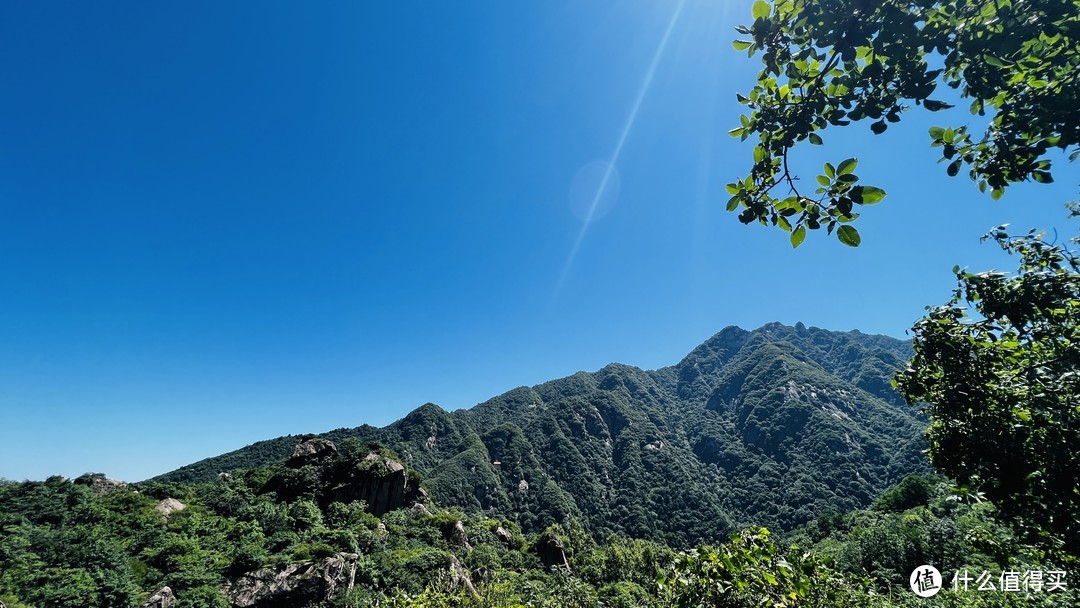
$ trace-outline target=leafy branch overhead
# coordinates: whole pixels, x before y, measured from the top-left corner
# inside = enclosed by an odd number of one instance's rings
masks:
[[[728,185],[728,211],[740,210],[739,221],[776,225],[789,233],[793,247],[803,242],[807,231],[824,227],[846,244],[857,247],[861,238],[851,225],[862,206],[879,202],[886,196],[881,188],[859,184],[854,157],[825,167],[812,186],[803,185],[789,166],[789,154],[798,143],[821,144],[824,129],[868,120],[873,134],[882,134],[914,104],[935,112],[954,106],[933,97],[940,83],[958,91],[987,126],[979,135],[968,125],[931,128],[930,145],[940,149],[949,176],[956,176],[963,167],[982,190],[998,199],[1010,183],[1032,180],[1041,183],[1053,182],[1049,153],[1056,149],[1071,152],[1070,161],[1080,154],[1080,0],[757,0],[753,6],[753,24],[736,28],[745,37],[732,44],[752,56],[760,53],[764,66],[751,92],[737,97],[750,111],[730,133],[745,140],[757,136],[750,174]]]

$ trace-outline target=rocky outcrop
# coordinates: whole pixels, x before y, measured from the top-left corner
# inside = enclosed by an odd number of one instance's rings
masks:
[[[479,599],[480,596],[472,582],[468,572],[456,557],[452,557],[449,569],[451,584],[455,587],[462,587],[475,599]]]
[[[534,550],[545,567],[550,570],[557,567],[564,568],[569,571],[570,567],[567,559],[563,542],[555,535],[551,533],[545,533],[534,546]]]
[[[167,516],[175,512],[181,511],[185,509],[187,505],[176,499],[171,497],[162,500],[155,506],[155,510],[163,516]]]
[[[144,605],[144,608],[171,608],[176,601],[176,597],[170,587],[165,586],[150,596]],[[0,608],[3,608],[2,603],[0,603]]]
[[[376,452],[371,452],[353,468],[345,479],[335,480],[338,484],[327,494],[326,502],[338,501],[346,503],[357,500],[366,501],[367,511],[379,517],[390,511],[403,507],[416,497],[415,488],[411,487],[404,466],[396,461]]]
[[[127,485],[126,483],[120,481],[107,478],[104,474],[96,473],[88,473],[76,478],[73,482],[74,484],[87,486],[97,494],[102,494]]]
[[[501,526],[496,528],[494,534],[500,541],[508,546],[512,546],[513,542],[513,537],[512,533]]]
[[[464,549],[471,552],[473,548],[469,541],[462,521],[458,520],[454,525],[449,534],[449,541],[453,546]]]
[[[330,600],[340,589],[347,593],[352,588],[355,579],[357,554],[340,553],[334,556],[311,562],[292,564],[278,568],[266,568],[253,571],[228,579],[221,590],[233,608],[290,608],[310,605]]]
[[[287,466],[294,468],[298,468],[307,464],[316,464],[324,462],[330,459],[337,454],[337,447],[333,442],[326,439],[316,437],[300,441],[294,448],[293,454],[287,462]]]
[[[278,500],[290,502],[312,490],[307,480],[318,479],[315,500],[324,508],[335,501],[345,503],[364,500],[368,512],[378,516],[426,499],[426,495],[414,480],[411,484],[404,465],[379,451],[372,451],[362,458],[340,456],[335,445],[331,441],[316,437],[303,440],[295,446],[292,457],[285,464],[291,469],[306,469],[305,475],[276,474],[265,482],[259,492],[263,494],[274,492]]]

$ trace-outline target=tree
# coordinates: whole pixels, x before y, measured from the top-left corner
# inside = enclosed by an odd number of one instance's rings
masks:
[[[825,227],[847,245],[858,246],[861,237],[850,224],[859,216],[857,209],[884,199],[884,189],[859,183],[856,158],[825,166],[815,189],[801,185],[789,166],[789,154],[798,143],[821,144],[824,129],[868,120],[873,134],[883,133],[913,105],[937,112],[953,106],[933,97],[940,83],[957,90],[986,129],[980,135],[969,125],[930,128],[931,146],[940,148],[948,175],[957,175],[964,166],[980,188],[998,199],[1009,184],[1028,180],[1052,182],[1050,152],[1072,150],[1070,161],[1080,155],[1080,0],[757,0],[753,6],[753,24],[736,28],[746,39],[734,41],[734,48],[761,55],[764,66],[751,92],[737,97],[750,111],[730,133],[743,139],[757,137],[750,174],[728,185],[728,211],[740,210],[740,221],[776,225],[791,233],[791,244],[798,247],[809,230]]]
[[[1020,260],[1018,271],[1012,275],[996,272],[971,273],[954,268],[959,284],[951,300],[943,306],[928,309],[929,314],[914,326],[914,359],[897,377],[897,387],[909,402],[924,402],[930,419],[928,435],[930,459],[939,471],[958,480],[961,487],[991,500],[1023,539],[1055,557],[1080,555],[1080,297],[1080,258],[1064,246],[1050,243],[1034,232],[1014,239],[1001,227],[986,235]]]

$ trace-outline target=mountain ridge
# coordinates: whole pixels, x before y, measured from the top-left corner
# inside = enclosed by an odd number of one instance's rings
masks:
[[[652,371],[617,363],[527,387],[517,387],[467,409],[449,411],[429,402],[389,425],[337,429],[318,435],[339,443],[350,437],[387,446],[418,476],[439,504],[458,506],[468,512],[506,517],[530,531],[575,518],[595,535],[621,534],[684,546],[722,539],[737,525],[758,524],[788,530],[826,512],[844,512],[864,506],[906,474],[925,471],[921,422],[892,390],[888,378],[910,355],[910,343],[887,337],[771,323],[752,331],[730,326],[711,336],[675,364]],[[203,481],[233,469],[263,466],[286,459],[300,436],[289,435],[258,443],[157,476],[154,481]]]

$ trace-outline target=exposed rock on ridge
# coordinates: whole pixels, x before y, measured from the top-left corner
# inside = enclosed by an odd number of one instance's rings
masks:
[[[265,568],[245,573],[227,580],[221,590],[233,608],[290,608],[309,605],[329,600],[342,588],[347,594],[355,582],[357,554],[341,553],[318,561],[288,565],[277,569]]]

